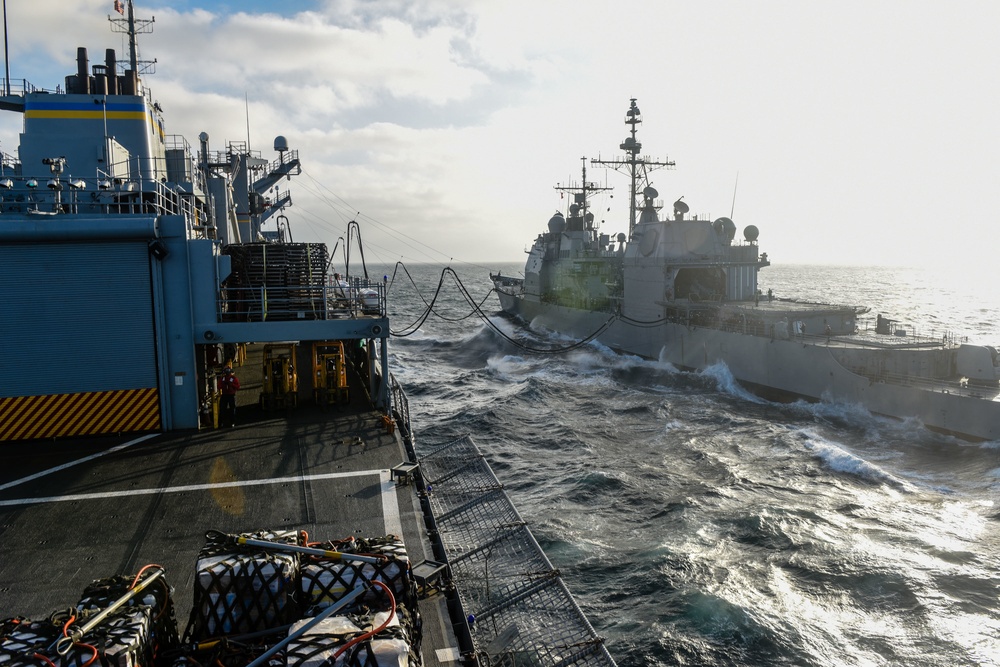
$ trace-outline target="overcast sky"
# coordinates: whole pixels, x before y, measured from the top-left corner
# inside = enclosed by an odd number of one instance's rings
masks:
[[[169,130],[196,145],[199,131],[210,133],[213,150],[246,138],[269,158],[274,135],[282,134],[299,151],[305,173],[289,182],[295,204],[286,211],[296,241],[323,241],[332,246],[357,213],[368,259],[481,263],[524,260],[524,252],[555,210],[566,206],[552,186],[580,178],[581,158],[614,157],[628,130],[623,121],[631,96],[639,99],[643,153],[678,164],[652,176],[666,205],[681,196],[699,216],[732,216],[740,229],[752,223],[760,229],[760,245],[774,263],[883,264],[914,265],[942,260],[962,267],[998,265],[1000,197],[1000,75],[997,52],[1000,2],[891,0],[784,1],[352,0],[265,2],[157,1],[137,2],[137,16],[155,17],[154,32],[140,37],[140,58],[158,62],[144,81],[164,110]],[[87,46],[94,62],[111,46],[125,58],[122,37],[108,30],[113,0],[7,0],[11,76],[51,90],[75,69],[75,47]],[[587,177],[615,187],[615,197],[594,200],[604,231],[614,234],[627,228],[627,181],[615,172],[590,167]],[[15,154],[20,116],[0,115],[0,150]]]

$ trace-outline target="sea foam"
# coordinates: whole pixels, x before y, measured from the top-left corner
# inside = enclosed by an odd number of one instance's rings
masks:
[[[875,482],[887,483],[900,490],[913,493],[917,489],[910,483],[897,477],[880,467],[850,452],[839,445],[823,438],[817,434],[806,431],[802,433],[805,439],[804,446],[832,470],[857,476]]]

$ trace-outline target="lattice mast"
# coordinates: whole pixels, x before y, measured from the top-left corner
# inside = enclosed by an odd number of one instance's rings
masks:
[[[571,182],[565,185],[561,184],[557,184],[554,189],[560,192],[568,195],[568,205],[570,215],[574,214],[572,207],[575,203],[578,207],[578,214],[586,220],[589,209],[589,198],[599,192],[610,191],[614,188],[607,186],[600,186],[595,182],[588,182],[586,176],[587,172],[586,167],[586,157],[581,157],[582,180],[579,184]]]
[[[137,34],[148,34],[153,32],[152,25],[155,21],[155,17],[148,19],[135,19],[133,0],[127,0],[123,2],[119,1],[115,3],[115,10],[125,15],[123,18],[108,17],[114,32],[127,34],[129,43],[129,67],[136,75],[155,72],[156,60],[148,61],[140,61],[138,57]],[[142,70],[138,69],[142,65]]]
[[[631,98],[631,103],[625,118],[625,124],[630,126],[630,136],[626,138],[619,148],[627,153],[626,158],[618,158],[610,160],[595,159],[591,160],[592,164],[610,167],[629,176],[631,192],[629,207],[629,235],[630,239],[636,223],[637,200],[642,196],[641,190],[650,185],[649,173],[660,167],[671,168],[675,166],[675,162],[665,159],[661,161],[652,159],[646,156],[640,156],[641,144],[637,139],[637,126],[642,122],[640,111],[636,103],[636,98]]]

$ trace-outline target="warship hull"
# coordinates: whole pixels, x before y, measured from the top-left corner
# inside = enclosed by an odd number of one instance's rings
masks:
[[[892,350],[876,347],[858,337],[807,335],[783,339],[700,326],[663,322],[653,326],[637,326],[619,319],[612,313],[572,308],[529,299],[498,283],[497,291],[502,309],[530,324],[583,340],[607,326],[595,339],[616,351],[668,363],[680,369],[698,371],[723,363],[737,381],[757,394],[770,399],[824,401],[858,404],[872,413],[900,419],[916,418],[931,430],[975,441],[1000,439],[1000,390],[995,386],[971,386],[959,379],[950,380],[905,377],[876,378],[873,367],[890,355],[903,353],[900,342]],[[913,353],[939,354],[939,346],[924,350],[915,345]],[[856,372],[860,368],[868,368],[869,372]]]

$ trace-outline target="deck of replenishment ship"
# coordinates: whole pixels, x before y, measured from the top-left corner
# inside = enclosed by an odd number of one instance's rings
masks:
[[[402,536],[411,564],[433,559],[420,505],[412,485],[399,485],[390,470],[408,458],[399,432],[388,432],[381,413],[370,408],[362,392],[353,393],[351,404],[323,410],[313,404],[271,413],[257,409],[260,375],[253,357],[237,373],[243,381],[236,427],[213,430],[23,442],[5,446],[0,482],[0,616],[38,618],[75,604],[78,594],[95,579],[137,572],[148,563],[163,566],[182,631],[195,589],[195,562],[209,529],[233,534],[263,530],[306,530],[311,539],[322,541],[348,537]],[[444,594],[422,598],[424,665],[458,664],[459,652],[448,617]]]

